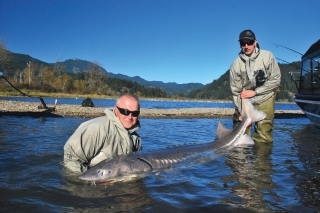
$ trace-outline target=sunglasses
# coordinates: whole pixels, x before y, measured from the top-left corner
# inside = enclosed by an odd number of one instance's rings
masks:
[[[249,46],[253,45],[255,41],[253,40],[249,40],[251,41],[245,41],[247,42],[241,41],[240,44],[241,46],[245,46],[247,44]]]
[[[140,113],[140,111],[139,110],[135,111],[132,111],[118,107],[119,106],[116,106],[119,111],[121,114],[127,116],[131,114],[129,113],[131,113],[133,117],[138,117]]]

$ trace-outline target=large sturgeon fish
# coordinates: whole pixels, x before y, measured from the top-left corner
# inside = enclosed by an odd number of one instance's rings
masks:
[[[148,153],[139,153],[120,156],[107,160],[103,161],[86,171],[78,177],[82,180],[96,182],[101,182],[115,180],[130,176],[138,176],[165,169],[172,168],[173,164],[182,160],[192,155],[192,154],[211,150],[224,149],[230,149],[236,146],[249,145],[254,143],[250,136],[244,134],[246,127],[252,123],[264,119],[266,115],[262,112],[255,109],[249,99],[242,99],[242,121],[235,127],[231,130],[227,129],[220,121],[217,128],[216,138],[213,142],[202,144],[194,144],[181,146],[177,146],[160,150],[153,151]]]

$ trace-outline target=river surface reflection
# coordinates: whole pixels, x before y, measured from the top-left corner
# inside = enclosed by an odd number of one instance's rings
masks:
[[[204,101],[196,100],[169,100],[147,99],[141,99],[140,102],[142,108],[153,109],[168,109],[191,108],[233,108],[234,106],[231,101],[225,101],[203,100]],[[58,105],[62,104],[75,105],[81,105],[84,99],[76,98],[53,98],[49,97],[47,98],[43,98],[45,102],[48,106],[53,106],[56,99]],[[91,99],[96,107],[103,107],[108,108],[113,107],[115,103],[115,99]],[[275,104],[275,109],[278,110],[301,110],[294,102],[286,103],[279,102]],[[14,101],[33,102],[38,102],[40,104],[39,98],[21,97],[8,97],[0,96],[0,100]]]
[[[315,212],[320,211],[319,187],[320,165],[320,158],[319,129],[315,128],[307,118],[289,119],[275,119],[274,144],[256,144],[252,147],[235,149],[227,152],[205,153],[190,161],[181,163],[178,167],[126,183],[101,184],[93,185],[81,181],[74,175],[67,172],[60,164],[63,158],[63,147],[66,141],[80,123],[88,119],[80,118],[41,118],[2,116],[0,120],[0,212],[182,212]],[[219,119],[141,119],[142,128],[139,132],[143,140],[144,152],[176,144],[183,144],[189,142],[203,143],[213,141]],[[232,125],[231,119],[220,119],[230,129]]]

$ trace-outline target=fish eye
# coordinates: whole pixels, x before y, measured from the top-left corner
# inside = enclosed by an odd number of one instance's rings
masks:
[[[109,170],[108,172],[109,174],[113,172]]]

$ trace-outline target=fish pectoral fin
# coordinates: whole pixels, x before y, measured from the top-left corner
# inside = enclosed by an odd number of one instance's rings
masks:
[[[153,171],[153,167],[151,163],[152,162],[150,162],[145,158],[139,157],[136,159],[138,159],[144,162],[149,165],[152,171]]]
[[[242,135],[234,145],[235,146],[239,147],[244,146],[253,145],[254,143],[253,139],[249,136],[245,134],[243,135]]]

